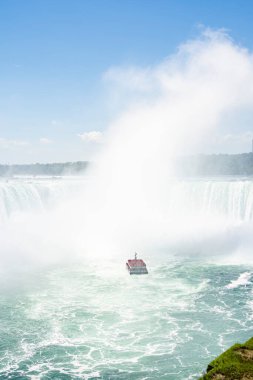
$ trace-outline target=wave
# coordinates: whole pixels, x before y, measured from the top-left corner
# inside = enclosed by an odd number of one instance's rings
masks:
[[[236,280],[230,281],[232,282],[225,287],[228,289],[234,289],[240,286],[245,286],[251,283],[250,282],[250,281],[252,274],[251,272],[245,272],[241,274],[240,275]]]

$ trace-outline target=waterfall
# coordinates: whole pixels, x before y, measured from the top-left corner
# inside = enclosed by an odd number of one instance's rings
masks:
[[[0,224],[2,231],[0,238],[1,251],[5,258],[13,256],[16,262],[18,257],[36,261],[45,260],[62,259],[63,255],[68,258],[76,255],[94,257],[126,256],[134,249],[156,254],[161,250],[170,253],[221,255],[238,251],[240,256],[242,251],[251,254],[252,240],[253,199],[253,180],[239,178],[229,179],[225,178],[213,179],[200,178],[190,179],[170,179],[159,197],[154,197],[135,213],[133,207],[128,213],[124,205],[131,203],[119,194],[114,204],[110,201],[104,208],[96,197],[97,193],[86,192],[90,182],[89,178],[49,179],[15,179],[7,181],[0,181]],[[144,211],[143,216],[140,211]]]
[[[175,212],[184,214],[186,212],[201,214],[207,216],[221,216],[236,221],[248,221],[252,219],[253,215],[253,181],[247,180],[216,180],[194,179],[196,180],[180,181],[172,182],[168,196],[169,208]]]
[[[4,180],[0,181],[0,223],[7,222],[9,218],[18,213],[42,213],[59,205],[68,199],[77,195],[81,191],[84,181],[79,179],[59,179],[48,178],[44,179],[18,179]]]
[[[208,216],[213,215],[219,215],[233,220],[244,221],[250,221],[253,217],[253,181],[249,180],[203,179],[194,179],[190,180],[171,180],[168,186],[164,208],[170,214],[184,215],[185,212],[196,213]],[[0,181],[0,221],[5,221],[15,213],[28,212],[43,212],[48,209],[59,205],[67,199],[73,198],[82,192],[85,187],[85,180],[47,179],[45,180],[18,180]]]

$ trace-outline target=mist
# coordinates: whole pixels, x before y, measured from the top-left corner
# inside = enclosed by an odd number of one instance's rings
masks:
[[[3,263],[47,263],[100,257],[106,259],[113,257],[124,259],[137,250],[151,256],[162,252],[174,254],[212,255],[224,255],[229,252],[231,256],[248,252],[244,241],[253,242],[248,234],[250,221],[224,214],[224,210],[199,207],[191,194],[191,202],[183,198],[184,194],[175,169],[175,157],[201,151],[211,136],[224,128],[224,121],[230,113],[242,113],[253,107],[253,64],[252,53],[237,44],[223,31],[206,30],[198,37],[179,46],[176,53],[157,64],[149,67],[110,68],[104,75],[108,90],[108,101],[112,100],[116,118],[108,127],[95,162],[87,172],[85,182],[80,185],[78,192],[72,190],[42,210],[20,211],[10,215],[3,223],[0,241]]]
[[[177,156],[201,151],[211,135],[220,131],[224,126],[224,121],[230,113],[240,113],[252,107],[253,77],[253,67],[252,54],[234,43],[227,34],[222,31],[205,30],[197,39],[182,44],[176,53],[157,65],[146,68],[112,68],[104,75],[112,87],[111,92],[123,111],[108,130],[104,149],[97,158],[97,165],[88,199],[94,199],[89,205],[93,211],[88,212],[88,229],[91,240],[91,249],[101,252],[108,250],[117,252],[139,250],[152,251],[179,243],[195,253],[204,250],[208,254],[212,251],[219,252],[231,250],[231,222],[221,214],[191,209],[178,190],[171,181],[177,176],[174,163]],[[240,245],[240,239],[236,242],[232,239],[235,245]],[[171,202],[175,205],[173,209]]]

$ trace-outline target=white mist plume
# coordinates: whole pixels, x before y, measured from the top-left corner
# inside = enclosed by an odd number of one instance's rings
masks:
[[[16,233],[17,224],[9,225],[5,232],[4,236],[0,236],[0,247],[4,246],[7,252],[12,247],[17,251],[21,245],[24,255],[36,255],[36,251],[47,260],[47,255],[56,256],[57,246],[65,252],[71,252],[71,258],[78,252],[84,255],[94,255],[105,256],[117,254],[125,257],[136,250],[155,251],[165,246],[174,245],[178,242],[185,247],[191,246],[196,252],[196,246],[222,251],[230,234],[227,230],[227,220],[206,215],[201,215],[200,210],[189,211],[186,204],[180,208],[180,191],[171,189],[171,177],[175,174],[173,170],[173,156],[197,149],[207,134],[221,127],[224,115],[235,109],[242,110],[253,107],[253,61],[251,53],[237,45],[223,32],[206,31],[201,37],[180,46],[177,53],[156,66],[146,68],[110,69],[104,76],[110,83],[114,100],[118,98],[118,106],[124,110],[110,127],[104,137],[104,143],[97,158],[97,166],[90,171],[91,178],[83,194],[46,215],[34,219],[20,225],[20,230]],[[37,247],[40,239],[44,240],[43,247]],[[231,239],[227,246],[231,250]],[[16,235],[15,244],[11,242]]]
[[[173,174],[173,156],[195,150],[209,132],[221,127],[223,116],[236,108],[240,109],[253,106],[253,64],[252,55],[246,50],[234,44],[224,32],[206,31],[199,39],[188,42],[180,47],[175,55],[156,66],[142,69],[112,69],[104,76],[112,81],[114,96],[117,91],[125,102],[123,114],[111,125],[107,135],[107,144],[98,159],[98,165],[92,190],[95,201],[90,204],[88,235],[92,238],[89,249],[94,249],[97,243],[97,251],[102,252],[109,246],[111,250],[146,249],[176,239],[181,240],[198,240],[200,232],[198,215],[189,214],[186,208],[183,215],[178,209],[172,214],[169,200],[170,178]],[[217,221],[210,217],[201,219],[202,237],[217,229]],[[224,223],[220,220],[219,236],[224,232]]]

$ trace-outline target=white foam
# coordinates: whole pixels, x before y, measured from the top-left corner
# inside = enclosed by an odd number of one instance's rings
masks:
[[[250,281],[252,274],[251,272],[245,272],[241,274],[240,275],[236,280],[230,281],[232,282],[225,287],[228,289],[232,289],[236,288],[240,286],[244,286],[250,283]]]

